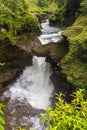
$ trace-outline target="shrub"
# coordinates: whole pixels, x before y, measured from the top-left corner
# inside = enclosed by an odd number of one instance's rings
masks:
[[[57,101],[54,109],[49,107],[48,109],[47,107],[46,113],[42,115],[41,116],[41,122],[45,122],[47,124],[48,128],[45,130],[87,130],[87,100],[85,100],[83,99],[84,95],[84,90],[80,89],[79,91],[75,92],[72,94],[73,98],[73,99],[70,104],[65,102],[62,97],[64,96],[61,93],[57,95]]]
[[[20,35],[24,34],[29,35],[29,33],[30,33],[34,31],[35,33],[35,30],[39,29],[39,26],[37,18],[35,17],[36,16],[30,13],[28,0],[1,0],[0,3],[0,41],[3,42],[9,42],[9,41],[14,44],[15,42],[16,44],[17,36]]]

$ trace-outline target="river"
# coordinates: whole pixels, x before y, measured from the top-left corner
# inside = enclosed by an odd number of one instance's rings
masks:
[[[3,93],[2,98],[1,96],[1,101],[6,103],[7,105],[7,110],[5,114],[6,126],[5,130],[14,130],[20,126],[21,126],[27,129],[25,130],[30,130],[30,127],[35,129],[36,130],[44,130],[46,129],[44,125],[39,123],[39,113],[43,113],[47,107],[52,105],[52,100],[54,93],[54,86],[50,78],[52,71],[50,64],[47,62],[45,62],[45,57],[38,57],[34,56],[33,59],[33,65],[29,67],[27,65],[25,68],[19,78],[11,85],[9,85],[9,89]],[[60,28],[54,27],[50,27],[49,25],[49,21],[47,20],[41,24],[42,28],[41,30],[43,34],[38,37],[42,44],[46,44],[53,41],[53,42],[57,42],[61,37],[61,32]]]

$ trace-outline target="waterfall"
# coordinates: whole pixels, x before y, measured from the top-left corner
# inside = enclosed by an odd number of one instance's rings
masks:
[[[23,72],[23,73],[17,80],[10,88],[10,96],[12,100],[18,99],[21,102],[25,100],[26,98],[26,102],[30,104],[33,107],[39,109],[45,109],[49,106],[51,105],[51,101],[50,99],[52,95],[53,89],[53,85],[50,79],[51,70],[50,69],[50,64],[45,62],[45,58],[39,57],[39,58],[35,56],[33,58],[33,65],[30,67],[26,67],[24,71]],[[8,93],[7,94],[8,96]]]
[[[16,82],[9,86],[9,90],[8,90],[2,95],[2,99],[8,97],[6,98],[10,98],[10,100],[7,107],[11,114],[10,115],[10,125],[17,127],[18,125],[19,124],[23,126],[28,126],[28,130],[30,125],[32,122],[32,127],[37,130],[45,130],[45,128],[44,126],[39,124],[39,118],[37,115],[31,116],[33,115],[29,115],[31,110],[34,112],[40,109],[44,110],[49,106],[51,105],[51,102],[53,94],[54,87],[50,79],[50,77],[52,73],[51,67],[49,63],[45,62],[45,57],[38,57],[34,56],[33,59],[33,65],[29,67],[28,66],[24,69],[22,74],[20,76],[16,81]],[[58,28],[49,26],[49,22],[47,19],[45,22],[41,24],[42,28],[41,30],[43,34],[38,37],[40,40],[42,44],[46,44],[52,41],[54,42],[58,41],[61,37],[61,30]],[[10,128],[10,130],[12,130],[15,128]],[[33,108],[34,110],[34,111],[32,110]],[[19,109],[20,111],[17,110]]]

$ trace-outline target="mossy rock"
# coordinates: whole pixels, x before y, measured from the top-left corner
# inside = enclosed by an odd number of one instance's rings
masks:
[[[67,38],[69,42],[69,51],[66,55],[61,61],[61,65],[63,73],[65,73],[67,76],[68,81],[75,85],[76,86],[78,87],[76,88],[83,88],[87,89],[87,16],[83,16],[85,17],[79,17],[71,27],[69,27],[63,32],[62,33],[63,36],[67,37]]]
[[[62,31],[62,35],[66,36],[67,37],[74,37],[78,35],[83,31],[83,27],[81,26],[70,26],[72,27],[68,27],[63,33]]]
[[[57,64],[60,60],[61,59],[65,56],[68,51],[68,44],[66,39],[65,41],[62,37],[61,40],[55,43],[51,43],[53,42],[43,45],[42,45],[35,47],[32,48],[32,54],[37,56],[48,57],[50,58]]]
[[[52,14],[49,19],[49,23],[50,25],[54,25],[58,24],[58,16],[57,18],[56,14]]]
[[[87,16],[86,15],[82,17],[80,17],[75,21],[74,25],[76,25],[85,26],[83,27],[87,26]]]

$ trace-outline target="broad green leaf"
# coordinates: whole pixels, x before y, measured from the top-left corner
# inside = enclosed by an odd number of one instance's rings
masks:
[[[5,130],[5,129],[0,123],[0,130]]]
[[[3,117],[0,116],[0,123],[1,125],[5,125],[5,121]]]

